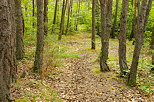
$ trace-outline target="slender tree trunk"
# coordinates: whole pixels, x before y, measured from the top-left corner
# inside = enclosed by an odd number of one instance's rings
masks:
[[[127,19],[128,4],[128,0],[123,0],[122,3],[122,8],[121,19],[120,17],[121,21],[120,26],[119,41],[119,62],[121,74],[123,76],[124,74],[125,76],[128,69],[127,63],[126,60],[126,33]]]
[[[136,33],[136,23],[137,25],[136,18],[136,0],[134,0],[134,11],[133,16],[132,29],[129,40],[131,41],[134,37],[134,36]]]
[[[92,0],[92,34],[91,45],[91,49],[95,49],[95,22],[96,24],[95,19],[95,6],[96,2],[95,1],[97,0]]]
[[[66,34],[66,36],[70,28],[70,20],[71,10],[73,2],[73,0],[70,0],[70,2],[68,8],[68,16],[67,21]]]
[[[78,28],[79,19],[80,11],[80,0],[77,0],[77,7],[76,12],[76,16],[75,29],[77,32]]]
[[[1,17],[0,15],[0,102],[10,102],[12,101],[10,91],[10,85],[13,81],[16,75],[16,65],[15,48],[15,29],[12,29],[15,23],[13,24],[12,24],[15,20],[13,16],[14,6],[13,8],[14,2],[13,0],[0,0],[0,9],[1,7],[0,13]]]
[[[153,49],[154,49],[154,25],[153,25],[151,38],[150,48]]]
[[[54,15],[53,24],[56,24],[57,13],[58,5],[58,1],[60,0],[56,0],[54,12]]]
[[[154,26],[153,24],[152,33],[151,40],[152,38],[151,42],[150,47],[152,51],[152,65],[154,65]],[[151,71],[154,71],[154,68],[152,68]]]
[[[144,27],[146,31],[146,27],[148,22],[148,17],[149,17],[152,5],[152,1],[154,0],[148,0],[148,4],[147,5],[145,18]]]
[[[118,8],[119,0],[116,0],[116,5],[114,18],[114,22],[112,28],[111,35],[110,33],[111,37],[112,38],[114,39],[115,37],[115,32],[117,21],[118,12]]]
[[[96,16],[96,29],[97,33],[96,34],[100,36],[101,34],[100,35],[101,32],[100,31],[101,27],[100,24],[101,26],[100,21],[100,17],[101,19],[100,15],[101,17],[100,12],[101,14],[100,9],[100,5],[99,0],[96,0],[96,10],[95,8],[96,12],[95,10]]]
[[[21,2],[20,0],[15,0],[15,4],[16,18],[16,58],[19,59],[23,59],[24,55],[24,41],[23,43],[24,34],[23,19],[22,13]]]
[[[47,37],[48,31],[48,0],[44,0],[44,33]]]
[[[12,57],[13,58],[12,63],[13,63],[15,64],[11,66],[14,66],[12,67],[10,72],[11,74],[10,73],[11,77],[11,83],[17,82],[16,81],[16,77],[17,79],[16,75],[17,71],[16,62],[16,53],[15,55],[16,51],[16,28],[15,13],[15,4],[14,0],[8,0],[9,5],[11,14],[11,30],[12,34],[11,39],[12,37],[11,41],[12,39],[11,43],[12,41],[11,46],[13,47],[12,50],[12,54],[13,52]]]
[[[34,21],[35,13],[35,0],[32,0],[32,9],[33,7],[32,11],[33,23],[33,29],[35,25]]]
[[[64,26],[65,14],[68,1],[69,0],[64,1],[66,0],[63,0],[62,14],[61,17],[60,32],[58,39],[59,40],[63,39],[62,38],[63,33],[64,35]]]
[[[111,28],[111,24],[112,8],[112,0],[107,0],[109,1],[105,0],[100,0],[101,6],[101,18],[102,28],[101,41],[102,45],[101,50],[100,63],[100,67],[102,72],[106,71],[110,71],[110,70],[107,64],[108,56],[109,43],[109,39]]]
[[[135,86],[136,84],[136,78],[138,63],[139,57],[143,42],[144,34],[145,36],[144,32],[145,16],[146,12],[147,0],[142,0],[142,4],[138,14],[137,23],[137,34],[135,38],[136,38],[135,41],[136,41],[134,51],[133,58],[131,66],[130,71],[128,78],[128,80],[127,84],[131,86]]]
[[[43,63],[43,54],[44,40],[44,19],[43,14],[44,16],[43,7],[44,3],[43,0],[37,0],[36,5],[37,3],[37,40],[36,51],[35,56],[34,67],[33,68],[34,72],[38,72],[42,67]]]

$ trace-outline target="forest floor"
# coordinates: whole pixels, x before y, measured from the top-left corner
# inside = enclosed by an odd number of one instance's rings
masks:
[[[118,44],[118,40],[111,40],[109,50],[109,64],[111,71],[103,73],[99,71],[99,63],[98,58],[100,51],[100,38],[96,43],[97,47],[96,50],[90,50],[91,42],[90,44],[91,39],[89,33],[82,32],[81,34],[77,34],[73,36],[67,36],[64,41],[58,42],[63,45],[59,46],[57,52],[61,52],[63,46],[66,46],[67,46],[66,53],[61,60],[63,64],[60,67],[50,68],[50,64],[51,64],[53,59],[49,60],[49,56],[45,56],[46,64],[46,68],[41,72],[45,73],[40,77],[36,74],[27,71],[23,73],[23,72],[18,71],[20,77],[25,74],[23,78],[18,79],[12,90],[13,96],[16,100],[16,102],[154,102],[154,95],[153,91],[148,94],[144,93],[136,87],[132,88],[125,85],[127,79],[118,77],[119,73],[118,60]],[[29,70],[32,65],[32,61],[26,62],[22,61],[18,63],[18,67],[24,66],[29,64]],[[154,75],[150,74],[149,80],[153,80]],[[127,49],[132,51],[132,47]],[[130,57],[133,55],[127,55]],[[150,87],[153,88],[152,84]],[[48,68],[52,70],[48,70]],[[47,73],[50,72],[52,73]]]

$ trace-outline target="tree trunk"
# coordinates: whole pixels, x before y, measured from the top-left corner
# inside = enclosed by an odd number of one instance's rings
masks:
[[[126,73],[128,69],[127,63],[126,60],[126,33],[127,19],[128,4],[128,0],[123,0],[122,3],[122,8],[121,19],[120,17],[121,20],[120,25],[119,40],[119,62],[121,74],[121,76],[126,75]]]
[[[91,49],[95,49],[95,6],[96,2],[95,1],[97,0],[92,0],[92,34],[91,45]]]
[[[63,33],[64,35],[64,26],[65,14],[68,1],[69,0],[64,1],[66,0],[63,0],[62,14],[61,17],[60,32],[58,39],[59,40],[63,39],[62,38]]]
[[[35,13],[35,0],[32,0],[32,9],[33,7],[32,11],[33,23],[33,29],[35,25],[34,21]]]
[[[67,21],[66,34],[66,36],[70,28],[70,20],[71,10],[73,2],[73,0],[70,0],[70,2],[68,8],[68,16]]]
[[[76,16],[75,29],[77,32],[78,28],[79,19],[80,11],[80,0],[77,0],[77,7],[76,12]]]
[[[152,38],[151,42],[150,47],[152,51],[152,65],[154,65],[154,26],[153,24],[152,33],[151,40]],[[154,68],[152,68],[151,71],[154,71]]]
[[[114,22],[112,28],[111,35],[110,33],[111,37],[112,38],[114,39],[115,37],[115,32],[117,20],[118,12],[118,8],[119,0],[116,0],[116,6],[114,18]]]
[[[146,31],[146,26],[148,22],[148,18],[151,10],[152,5],[152,1],[154,0],[149,0],[147,5],[145,18],[144,27]]]
[[[11,68],[11,73],[10,71],[11,75],[11,80],[12,84],[14,82],[16,82],[16,74],[17,70],[16,63],[16,53],[15,55],[16,51],[16,28],[15,13],[15,4],[14,0],[8,0],[9,5],[11,14],[11,26],[12,40],[11,38],[12,42],[11,40],[12,44],[11,42],[12,45],[10,45],[14,47],[12,48],[13,58],[12,63],[16,64],[11,66],[15,66]]]
[[[24,32],[23,21],[22,10],[21,5],[21,1],[19,0],[15,0],[15,4],[16,18],[16,57],[19,61],[19,59],[23,59],[24,55],[24,41],[23,43],[24,36]]]
[[[100,24],[101,26],[100,22],[101,24],[100,19],[101,18],[100,15],[101,17],[100,12],[101,14],[100,9],[100,5],[99,0],[94,1],[96,2],[96,7],[95,11],[96,17],[96,31],[97,33],[96,34],[100,36],[101,34],[100,35],[101,32],[100,30],[101,28]]]
[[[10,89],[10,84],[13,82],[16,75],[16,65],[15,48],[15,29],[13,29],[15,25],[15,19],[13,15],[14,11],[14,6],[13,8],[14,2],[13,0],[0,0],[0,9],[1,7],[0,14],[0,33],[0,102],[9,102],[13,100],[11,100]]]
[[[136,0],[134,0],[134,11],[133,16],[132,29],[129,40],[131,41],[134,37],[134,36],[136,33],[136,23],[137,25],[136,18]]]
[[[42,67],[43,63],[43,54],[44,40],[44,19],[43,14],[44,16],[43,7],[44,3],[43,0],[37,0],[36,5],[37,3],[37,40],[36,51],[35,56],[34,67],[33,68],[34,72],[38,72]]]
[[[145,16],[146,12],[147,0],[142,0],[142,4],[138,14],[137,23],[137,34],[135,38],[135,42],[136,40],[134,51],[133,58],[131,66],[130,71],[128,78],[128,80],[127,84],[130,86],[135,86],[136,84],[136,78],[138,63],[139,57],[143,42],[144,34],[145,36],[144,32]]]
[[[58,1],[60,0],[56,0],[54,12],[54,15],[53,24],[56,24],[57,13],[58,5]]]
[[[100,67],[102,72],[106,71],[110,71],[110,70],[107,64],[108,56],[109,43],[109,39],[111,28],[111,24],[112,8],[112,0],[107,0],[109,1],[104,0],[100,0],[101,6],[101,20],[102,26],[101,30],[102,28],[101,41],[102,45],[101,50],[100,63]]]
[[[44,0],[44,33],[47,37],[48,31],[48,6],[47,8],[48,4],[48,0]]]

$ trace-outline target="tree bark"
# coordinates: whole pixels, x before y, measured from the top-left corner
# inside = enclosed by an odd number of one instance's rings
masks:
[[[121,20],[120,25],[119,40],[119,62],[121,74],[121,76],[126,75],[126,73],[128,69],[127,63],[126,60],[126,32],[127,22],[127,18],[128,4],[128,0],[123,0],[122,3],[122,8],[121,19],[120,17]]]
[[[54,12],[54,15],[53,24],[56,24],[57,13],[58,5],[58,1],[60,0],[56,0]]]
[[[13,4],[14,6],[14,1],[12,0],[0,0],[0,6],[1,10],[0,11],[0,30],[0,102],[9,102],[13,100],[11,100],[10,89],[10,85],[14,80],[16,76],[16,65],[15,48],[15,36],[16,36],[14,27],[12,26],[15,26],[15,19],[13,13],[14,13],[14,9]]]
[[[63,33],[64,35],[64,26],[65,14],[68,1],[69,0],[64,1],[66,0],[63,0],[62,14],[61,17],[60,32],[58,39],[59,40],[63,39],[62,38]]]
[[[112,28],[111,35],[110,33],[111,37],[112,38],[114,39],[115,37],[115,32],[117,21],[118,12],[118,8],[119,0],[116,0],[116,6],[114,18],[114,22]]]
[[[95,8],[96,12],[95,10],[96,16],[96,34],[100,36],[101,34],[100,35],[101,31],[101,29],[100,31],[101,27],[100,24],[101,26],[100,22],[101,24],[100,20],[101,16],[100,18],[101,15],[100,12],[101,14],[100,9],[100,4],[99,0],[94,1],[96,2],[96,10]]]
[[[97,0],[92,0],[92,34],[91,45],[91,49],[95,49],[95,31],[96,33],[95,29],[96,25],[94,24],[96,23],[95,20],[96,16],[95,18],[95,6],[96,2],[95,1]]]
[[[43,54],[44,40],[44,19],[43,14],[44,14],[43,10],[43,6],[44,4],[43,0],[37,0],[36,5],[37,3],[37,41],[36,48],[35,59],[33,69],[34,72],[38,72],[42,67],[43,63]]]
[[[136,7],[137,3],[136,5],[136,0],[134,0],[134,11],[133,16],[132,29],[129,40],[131,41],[134,37],[134,36],[136,33],[136,23],[137,25],[136,18]]]
[[[154,24],[152,30],[151,42],[150,47],[152,51],[152,65],[154,65]]]
[[[147,0],[142,0],[142,4],[140,9],[139,10],[137,21],[137,34],[135,38],[135,42],[136,40],[134,51],[133,58],[131,66],[130,71],[128,78],[128,80],[127,84],[130,86],[135,86],[136,84],[136,78],[138,63],[139,57],[143,42],[144,35],[145,35],[144,31],[145,27],[144,29],[145,20],[146,8],[147,4]]]
[[[48,0],[44,0],[44,33],[47,37],[48,31]]]
[[[151,60],[153,66],[154,64],[154,24],[152,30],[151,41],[150,45],[152,56],[152,62]],[[152,67],[150,71],[153,72],[154,72],[154,66],[153,69]]]
[[[21,5],[21,1],[19,0],[15,0],[15,4],[16,18],[16,56],[17,60],[22,59],[23,59],[24,55],[24,41],[23,43],[24,36],[24,32],[23,21],[22,10]]]
[[[76,12],[76,16],[75,29],[77,32],[78,28],[79,19],[80,11],[80,0],[77,0],[77,7]]]
[[[70,21],[71,11],[73,3],[73,0],[70,0],[70,2],[68,8],[68,16],[67,21],[66,34],[66,36],[70,28]]]
[[[34,21],[35,13],[35,0],[32,0],[32,9],[33,7],[32,11],[33,23],[33,29],[35,25]]]
[[[149,17],[152,5],[152,1],[154,0],[149,0],[147,5],[145,18],[144,27],[146,31],[146,26],[148,22],[148,17]]]
[[[101,50],[100,63],[100,67],[102,72],[106,71],[110,71],[110,70],[107,64],[108,56],[109,43],[109,39],[111,28],[111,24],[112,8],[112,0],[100,0],[101,6],[101,20],[102,26],[101,30],[102,28],[101,41],[101,46],[102,44]]]

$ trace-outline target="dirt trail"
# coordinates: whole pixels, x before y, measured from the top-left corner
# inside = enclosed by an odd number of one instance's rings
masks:
[[[65,66],[62,69],[62,74],[59,80],[55,83],[55,87],[56,87],[61,98],[65,100],[64,102],[152,102],[152,99],[151,99],[146,96],[142,95],[139,91],[134,88],[127,87],[125,84],[124,79],[121,79],[114,76],[118,73],[113,71],[104,73],[99,73],[97,74],[92,71],[94,68],[99,67],[99,63],[93,60],[97,59],[99,53],[96,51],[92,51],[92,53],[88,53],[89,50],[85,49],[91,44],[87,41],[91,39],[86,37],[88,36],[83,31],[83,37],[82,35],[81,39],[71,40],[71,41],[64,44],[68,44],[72,48],[74,53],[78,53],[78,55],[81,57],[77,58],[67,58],[65,62]],[[115,49],[115,46],[110,46],[110,49]],[[100,46],[101,45],[97,45],[97,47]],[[99,42],[96,43],[99,44]],[[77,52],[82,52],[80,53]]]

